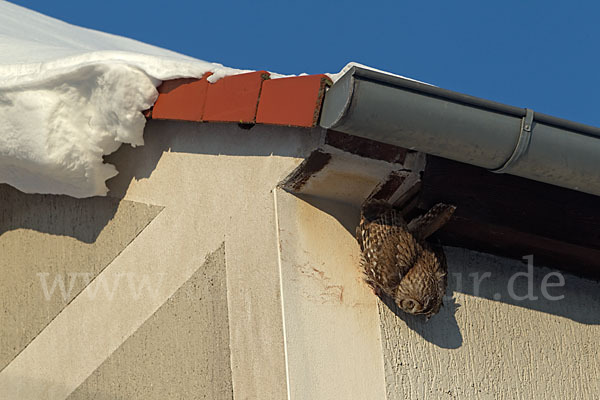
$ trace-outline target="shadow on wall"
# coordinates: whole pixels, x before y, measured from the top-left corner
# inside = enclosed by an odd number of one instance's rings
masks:
[[[387,297],[382,297],[381,302],[383,306],[388,308],[395,316],[403,321],[407,326],[429,342],[434,344],[441,348],[450,349],[455,349],[460,347],[463,342],[462,336],[455,314],[460,305],[456,303],[454,298],[445,299],[442,307],[439,313],[427,320],[423,316],[407,314],[399,308],[391,298]]]
[[[216,155],[301,157],[309,154],[318,144],[319,130],[258,126],[246,131],[235,124],[202,124],[166,121],[153,121],[148,124],[145,134],[146,145],[138,148],[123,146],[115,153],[106,157],[106,161],[116,165],[121,173],[107,183],[110,189],[109,196],[86,199],[76,199],[67,196],[24,194],[6,185],[0,185],[0,234],[15,229],[25,228],[52,234],[69,236],[86,243],[93,243],[107,224],[114,216],[132,179],[147,179],[155,169],[164,152],[176,152]],[[547,277],[551,270],[535,266],[528,276],[522,275],[528,272],[528,266],[522,262],[456,248],[446,248],[449,265],[449,293],[457,292],[560,316],[585,324],[600,324],[600,283],[564,274],[564,285],[547,287],[550,299],[542,293],[542,283],[560,283],[556,276]],[[406,315],[398,311],[396,315],[425,339],[441,347],[457,348],[462,342],[459,326],[454,316],[457,306],[453,301],[446,300],[446,305],[440,313],[426,323],[423,318]],[[354,236],[359,214],[358,206],[316,197],[304,196],[304,200],[334,217]],[[315,140],[307,140],[305,135],[311,135]]]
[[[324,197],[307,194],[297,193],[293,193],[293,195],[320,210],[333,217],[349,232],[352,237],[355,237],[357,227],[359,222],[360,216],[357,205],[355,205]]]
[[[102,231],[113,218],[132,179],[140,180],[150,178],[164,152],[177,152],[199,154],[245,156],[269,156],[273,155],[295,157],[310,153],[313,149],[312,142],[306,140],[306,135],[313,135],[315,147],[320,133],[318,129],[286,128],[270,126],[256,126],[251,129],[244,129],[235,124],[205,124],[171,121],[150,121],[147,125],[144,136],[146,145],[135,148],[125,144],[114,153],[105,157],[105,161],[115,165],[119,171],[118,175],[106,182],[110,190],[107,197],[97,197],[82,199],[61,195],[35,194],[25,194],[5,184],[0,184],[0,236],[5,232],[17,229],[29,229],[45,233],[72,237],[84,243],[94,243]]]
[[[120,200],[108,197],[99,197],[80,199],[62,195],[25,194],[6,184],[0,184],[0,231],[0,235],[8,231],[19,229],[29,229],[54,235],[69,236],[86,243],[94,243],[100,233],[116,213]]]
[[[449,290],[477,297],[564,317],[583,324],[600,325],[600,283],[535,264],[535,255],[528,256],[523,260],[514,260],[456,247],[445,247],[449,268]]]
[[[445,247],[449,271],[447,296],[444,301],[444,307],[427,322],[422,316],[409,315],[400,310],[390,298],[382,298],[382,303],[410,328],[426,340],[442,348],[454,349],[462,346],[462,337],[455,314],[460,306],[452,294],[461,293],[493,301],[500,302],[562,317],[584,324],[595,325],[600,324],[600,283],[542,267],[531,266],[522,262],[460,248]],[[559,273],[564,278],[564,285],[560,285]]]
[[[411,329],[428,341],[442,348],[455,349],[462,345],[463,340],[455,314],[459,306],[454,299],[446,296],[443,306],[439,313],[427,321],[423,316],[414,316],[406,313],[399,309],[392,299],[383,295],[379,304],[380,312],[391,312]],[[359,205],[350,204],[318,196],[302,194],[294,194],[299,198],[333,217],[354,237],[359,220]],[[449,287],[454,287],[453,276],[449,276]]]
[[[319,144],[321,128],[287,128],[279,126],[257,125],[250,128],[243,128],[234,123],[217,123],[205,124],[192,122],[151,120],[147,123],[144,135],[145,145],[137,148],[122,146],[117,152],[105,157],[105,161],[117,166],[119,174],[107,182],[110,190],[109,196],[123,197],[129,182],[133,179],[139,180],[149,178],[164,152],[173,152],[194,154],[262,157],[276,156],[287,157],[307,157]]]
[[[427,322],[423,316],[413,316],[405,313],[398,308],[391,299],[382,298],[382,305],[391,311],[411,329],[428,341],[442,348],[454,349],[461,346],[463,340],[455,314],[459,307],[453,295],[459,293],[567,318],[580,323],[593,325],[600,324],[600,283],[536,265],[534,254],[532,266],[523,261],[505,258],[461,248],[445,247],[449,267],[448,286],[443,308]],[[355,205],[310,195],[296,194],[297,197],[337,219],[344,228],[354,236],[359,217],[359,208]]]

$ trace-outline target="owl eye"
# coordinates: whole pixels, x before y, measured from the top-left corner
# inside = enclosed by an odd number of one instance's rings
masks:
[[[411,299],[406,299],[401,301],[401,307],[405,310],[410,312],[414,312],[417,305],[417,302]]]

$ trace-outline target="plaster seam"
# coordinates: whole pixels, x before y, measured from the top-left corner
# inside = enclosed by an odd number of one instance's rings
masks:
[[[291,400],[290,381],[287,343],[286,322],[285,308],[284,304],[282,271],[281,250],[279,219],[277,195],[278,188],[276,187],[272,189],[273,194],[275,218],[277,258],[279,273],[280,297],[281,302],[282,322],[283,341],[284,349],[285,369],[286,377],[287,399]]]

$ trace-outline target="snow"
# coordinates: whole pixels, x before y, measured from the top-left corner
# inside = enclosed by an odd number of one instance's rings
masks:
[[[357,67],[373,71],[382,73],[388,75],[398,77],[409,80],[414,82],[423,83],[429,85],[428,83],[419,81],[408,77],[392,73],[371,67],[355,62],[349,62],[339,73],[330,73],[326,74],[334,83],[338,80],[348,71],[354,67]]]
[[[151,108],[158,95],[156,88],[164,80],[185,77],[201,77],[207,72],[213,73],[208,80],[214,82],[222,77],[249,71],[227,68],[220,64],[207,62],[126,38],[75,26],[4,1],[0,0],[0,122],[0,183],[7,183],[26,193],[64,194],[79,198],[106,195],[107,189],[105,182],[118,173],[114,166],[103,162],[103,156],[115,152],[124,142],[133,146],[143,145],[143,132],[146,120],[141,111]],[[353,66],[373,69],[357,63],[350,63],[339,73],[329,75],[334,82]],[[290,76],[271,73],[273,79]]]
[[[64,194],[79,198],[107,194],[106,180],[116,175],[118,170],[112,165],[103,163],[103,156],[116,151],[121,144],[142,145],[145,119],[141,112],[153,104],[157,96],[156,88],[163,80],[184,77],[200,77],[209,71],[214,74],[208,79],[213,82],[224,76],[246,72],[199,60],[133,40],[71,25],[0,0],[0,126],[0,183],[7,183],[26,193],[41,193]]]

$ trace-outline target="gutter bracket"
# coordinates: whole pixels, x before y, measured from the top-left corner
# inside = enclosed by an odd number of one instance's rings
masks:
[[[527,151],[530,143],[533,126],[534,112],[532,109],[527,108],[526,113],[521,122],[521,127],[517,143],[511,155],[503,165],[498,168],[489,170],[492,172],[497,173],[506,173]]]

